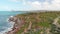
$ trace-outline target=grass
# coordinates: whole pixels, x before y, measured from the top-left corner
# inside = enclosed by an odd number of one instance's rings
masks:
[[[21,17],[24,21],[25,19],[25,23],[23,27],[23,28],[20,29],[17,33],[17,34],[21,34],[21,31],[22,33],[24,29],[27,28],[28,28],[29,24],[30,20],[31,21],[33,25],[32,24],[32,29],[33,29],[38,26],[45,28],[51,28],[51,23],[53,23],[53,21],[56,17],[60,16],[60,12],[55,11],[57,12],[52,11],[54,12],[42,12],[36,13],[32,13],[20,14],[16,16],[21,19]],[[41,34],[37,32],[42,32],[40,31],[36,32],[37,33],[33,32],[33,33],[37,34]],[[60,24],[60,21],[59,22]]]

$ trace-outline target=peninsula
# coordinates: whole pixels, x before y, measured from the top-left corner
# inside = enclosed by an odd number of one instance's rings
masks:
[[[10,31],[6,34],[60,34],[60,11],[46,11],[42,12],[38,11],[39,12],[30,12],[23,14],[19,14],[15,16],[11,19],[11,18],[8,20],[13,21],[15,22],[14,26],[11,31]]]

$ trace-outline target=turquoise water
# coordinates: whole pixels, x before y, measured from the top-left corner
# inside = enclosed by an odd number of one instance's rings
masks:
[[[11,16],[15,16],[15,15],[24,13],[26,12],[18,11],[16,12],[12,11],[14,12],[10,11],[12,12],[6,11],[0,11],[0,34],[2,34],[6,31],[10,30],[9,27],[10,29],[13,25],[13,23],[9,23],[8,20],[9,17]]]

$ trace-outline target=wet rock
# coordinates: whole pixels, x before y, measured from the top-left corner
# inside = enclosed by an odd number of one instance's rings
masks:
[[[12,22],[10,21],[15,22],[17,19],[17,17],[13,16],[14,17],[9,17],[9,20],[7,21]]]

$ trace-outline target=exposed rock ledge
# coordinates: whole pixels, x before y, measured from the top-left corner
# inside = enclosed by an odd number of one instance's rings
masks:
[[[18,18],[15,16],[11,16],[8,21],[12,21],[15,22],[15,23],[11,31],[8,31],[7,34],[16,34],[16,32],[18,32],[24,23],[24,21],[23,20]]]

